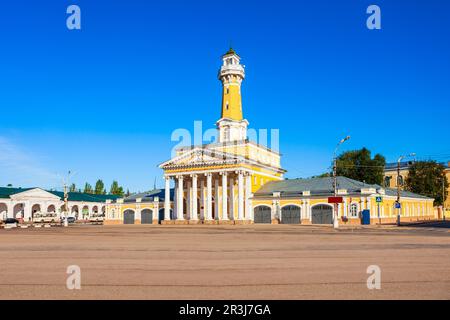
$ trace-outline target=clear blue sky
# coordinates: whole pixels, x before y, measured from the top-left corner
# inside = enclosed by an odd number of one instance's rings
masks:
[[[442,160],[450,158],[449,132],[450,106],[450,2],[445,0],[347,1],[185,1],[105,1],[101,0],[43,1],[16,0],[2,3],[0,13],[0,185],[61,187],[57,176],[70,169],[77,172],[73,181],[79,186],[102,177],[108,187],[113,179],[133,191],[151,189],[156,176],[160,187],[162,173],[156,165],[168,159],[175,143],[170,140],[172,131],[177,128],[192,129],[194,120],[203,120],[203,126],[212,128],[220,115],[221,86],[216,77],[221,55],[228,49],[230,42],[242,57],[248,74],[243,86],[244,114],[253,128],[279,129],[283,165],[288,171],[287,178],[306,177],[327,171],[336,142],[349,133],[352,137],[342,150],[366,147],[387,157],[387,161],[395,161],[399,153],[416,152],[421,159],[432,156]],[[66,7],[71,4],[80,5],[82,14],[82,31],[69,31],[66,27]],[[374,3],[381,7],[382,31],[366,29],[366,7]]]

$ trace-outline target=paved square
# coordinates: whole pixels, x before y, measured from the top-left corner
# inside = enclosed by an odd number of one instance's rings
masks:
[[[393,227],[345,229],[337,231],[327,227],[276,225],[230,226],[155,226],[149,225],[89,226],[80,226],[17,230],[0,230],[0,299],[257,299],[450,299],[450,232],[444,228],[398,228]],[[382,290],[368,290],[366,269],[370,265],[378,265],[381,269]],[[81,269],[81,290],[67,290],[66,285],[68,265],[78,265]]]

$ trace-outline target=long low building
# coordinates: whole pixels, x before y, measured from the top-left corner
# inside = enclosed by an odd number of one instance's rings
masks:
[[[0,219],[11,218],[23,219],[25,223],[32,221],[34,213],[55,213],[59,215],[63,210],[64,202],[64,193],[56,191],[49,191],[38,188],[18,188],[0,187]],[[73,216],[77,219],[83,219],[92,215],[106,212],[106,200],[116,200],[119,196],[111,195],[104,195],[88,194],[76,192],[68,192],[68,199],[69,216]]]
[[[332,224],[335,214],[335,205],[328,203],[329,198],[334,196],[333,178],[313,178],[276,181],[269,182],[264,185],[250,197],[251,213],[243,222],[237,214],[235,208],[231,207],[226,217],[220,210],[212,210],[212,216],[208,216],[202,199],[197,198],[198,208],[197,213],[192,213],[194,198],[184,197],[181,211],[183,218],[174,214],[174,210],[179,206],[173,196],[174,190],[170,189],[169,211],[171,216],[167,220],[165,216],[165,190],[158,189],[114,201],[107,201],[105,224],[243,224],[261,223],[284,224]],[[372,224],[380,222],[384,224],[396,222],[398,211],[395,207],[397,197],[396,190],[353,180],[345,177],[338,177],[338,196],[342,198],[342,203],[337,204],[337,216],[340,224],[361,224],[365,221]],[[401,221],[406,222],[434,220],[435,216],[433,208],[433,199],[401,190],[400,207]],[[212,208],[220,208],[220,204],[213,199]],[[200,189],[200,194],[206,194],[206,186]],[[234,201],[239,200],[235,197]]]
[[[150,191],[141,193],[134,194],[124,198],[114,200],[107,200],[104,224],[159,224],[164,218],[165,190],[155,189]],[[172,189],[169,193],[169,206],[170,218],[173,219],[173,196],[174,190]]]
[[[335,211],[335,205],[329,203],[329,198],[334,196],[333,178],[298,179],[268,182],[257,191],[252,198],[254,217],[254,222],[273,223],[332,224]],[[401,209],[394,208],[397,197],[397,190],[389,188],[384,188],[378,185],[368,184],[344,177],[337,177],[338,189],[337,195],[342,198],[342,203],[337,203],[337,216],[340,223],[349,224],[360,224],[365,220],[370,223],[391,223],[396,222],[398,210],[400,210],[401,221],[418,221],[435,219],[435,214],[433,208],[433,199],[406,191],[400,191]],[[364,212],[369,216],[364,218]]]

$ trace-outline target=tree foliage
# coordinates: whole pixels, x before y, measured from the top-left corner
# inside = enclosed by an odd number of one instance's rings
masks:
[[[449,182],[445,174],[445,167],[435,161],[419,161],[413,163],[409,169],[408,175],[405,181],[405,186],[406,190],[419,194],[430,197],[435,199],[434,205],[442,205],[447,197],[447,191],[449,184]],[[444,183],[444,191],[443,188],[443,181]]]
[[[72,183],[69,188],[69,192],[76,192],[77,191],[76,186],[74,183]]]
[[[343,176],[370,184],[376,184],[383,185],[384,169],[386,162],[385,157],[380,154],[376,154],[372,159],[370,150],[363,148],[362,149],[345,152],[340,155],[337,159],[337,175]]]
[[[110,194],[114,195],[123,196],[124,194],[124,192],[123,187],[119,186],[118,182],[117,181],[113,181],[110,190]]]
[[[92,194],[93,192],[92,186],[88,183],[86,183],[84,189],[83,193]]]
[[[104,187],[105,189],[103,181],[100,179],[98,180],[97,181],[95,185],[95,191],[94,189],[95,194],[104,194]]]

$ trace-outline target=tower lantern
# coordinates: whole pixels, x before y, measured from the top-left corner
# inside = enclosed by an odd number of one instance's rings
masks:
[[[240,140],[245,140],[247,137],[247,131],[248,121],[243,118],[241,92],[241,84],[245,77],[244,66],[240,64],[240,57],[231,47],[229,51],[222,56],[223,63],[219,72],[218,78],[221,80],[223,86],[221,119],[217,121],[217,125],[219,132],[219,142],[228,142]]]

